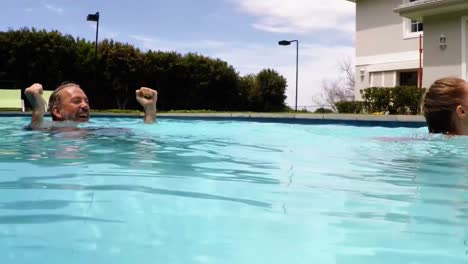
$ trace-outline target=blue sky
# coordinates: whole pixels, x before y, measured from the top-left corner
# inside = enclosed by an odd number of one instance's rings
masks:
[[[196,1],[182,0],[163,1],[157,0],[123,1],[93,1],[51,0],[47,1],[25,0],[2,0],[2,10],[0,18],[0,30],[16,29],[27,26],[42,29],[55,29],[71,35],[93,40],[95,32],[94,23],[86,21],[86,15],[97,11],[101,14],[99,39],[108,38],[130,43],[144,50],[148,49],[168,51],[174,50],[181,53],[196,52],[225,60],[243,75],[257,72],[264,68],[274,68],[288,79],[287,104],[294,105],[295,87],[295,47],[291,46],[285,47],[277,45],[277,41],[283,39],[298,39],[300,43],[299,86],[299,106],[313,105],[320,92],[320,87],[323,80],[333,78],[338,74],[336,65],[340,59],[348,57],[354,59],[354,4],[344,0],[203,0]]]

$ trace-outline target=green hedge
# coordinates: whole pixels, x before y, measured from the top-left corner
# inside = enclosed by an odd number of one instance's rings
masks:
[[[159,92],[158,110],[185,109],[193,110],[206,109],[217,111],[243,111],[276,112],[283,111],[285,107],[285,92],[287,80],[275,70],[265,69],[256,74],[241,76],[233,66],[223,60],[194,53],[184,53],[142,50],[130,44],[107,39],[98,42],[97,62],[94,56],[95,43],[84,39],[62,34],[57,31],[51,31],[22,28],[17,30],[0,31],[0,78],[1,86],[11,85],[23,89],[34,83],[40,83],[45,87],[52,89],[65,81],[73,81],[80,85],[89,98],[92,109],[129,109],[142,110],[141,106],[135,99],[135,90],[143,86],[155,88]],[[98,81],[96,86],[94,79]]]
[[[317,109],[313,112],[316,113],[324,114],[329,113],[333,113],[333,110],[327,108],[321,107]]]
[[[335,105],[339,113],[361,113],[363,109],[363,104],[365,104],[361,101],[340,101],[336,103],[335,104]]]
[[[421,100],[426,90],[427,89],[420,89],[414,86],[400,86],[392,89],[392,95],[393,101],[392,99],[393,104],[391,109],[389,109],[390,113],[403,114],[416,114],[420,113],[421,109],[420,104],[421,106]]]
[[[397,87],[373,87],[361,90],[360,92],[364,101],[364,108],[367,113],[382,112],[387,112],[390,114],[418,114],[420,111],[420,105],[421,99],[426,89],[420,89],[414,86],[399,86]]]

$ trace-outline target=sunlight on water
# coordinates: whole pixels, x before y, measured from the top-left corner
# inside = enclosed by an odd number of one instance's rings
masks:
[[[464,138],[447,138],[427,135],[426,129],[282,124],[232,121],[161,120],[155,125],[145,125],[138,119],[95,119],[80,130],[68,132],[39,132],[22,130],[28,119],[11,117],[0,120],[0,244],[2,263],[35,263],[40,259],[47,259],[47,263],[348,263],[467,263],[468,187],[468,140]]]

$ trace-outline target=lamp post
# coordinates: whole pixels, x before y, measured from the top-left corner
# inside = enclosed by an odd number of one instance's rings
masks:
[[[97,58],[98,42],[99,21],[100,16],[99,12],[94,13],[96,14],[88,14],[87,17],[87,21],[97,22],[96,23],[96,29],[95,48],[95,65],[94,84],[95,87],[94,88],[96,92],[97,88],[97,66],[98,62]]]
[[[297,107],[298,89],[298,58],[299,48],[298,50],[299,45],[299,41],[297,40],[289,40],[291,41],[286,40],[282,40],[277,43],[282,46],[287,46],[291,44],[292,42],[296,42],[296,84],[295,101],[295,112],[297,112]]]
[[[99,20],[99,16],[100,16],[99,12],[94,13],[96,14],[88,14],[87,17],[87,21],[91,21],[96,22],[96,32],[95,49],[95,58],[97,58],[97,54],[98,40]]]

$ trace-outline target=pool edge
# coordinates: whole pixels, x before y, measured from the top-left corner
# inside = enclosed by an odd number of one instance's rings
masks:
[[[426,125],[424,117],[420,115],[373,115],[351,114],[330,114],[282,113],[159,113],[158,118],[184,119],[191,120],[233,120],[246,121],[269,122],[304,124],[339,124],[361,126],[407,127],[425,127]],[[108,113],[92,113],[92,117],[115,118],[133,118],[142,117],[142,114]],[[26,117],[31,114],[27,112],[0,112],[0,117]]]

